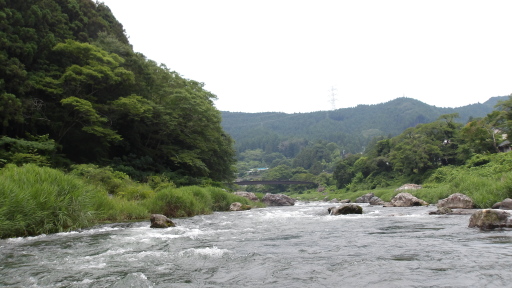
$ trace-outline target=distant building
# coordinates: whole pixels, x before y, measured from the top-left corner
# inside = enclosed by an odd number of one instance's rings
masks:
[[[507,152],[512,151],[511,144],[511,142],[507,140],[503,142],[499,145],[498,146],[499,151],[502,152]]]

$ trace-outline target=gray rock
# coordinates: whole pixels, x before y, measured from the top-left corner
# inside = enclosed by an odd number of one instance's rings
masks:
[[[500,209],[501,203],[503,202],[498,202],[494,204],[494,206],[493,204],[491,208],[494,209]]]
[[[350,203],[352,204],[345,204],[341,206],[337,207],[332,207],[327,209],[330,215],[338,215],[357,214],[362,214],[363,212],[362,207],[358,205],[354,204]]]
[[[512,228],[512,223],[511,214],[506,211],[493,209],[483,209],[477,211],[471,215],[468,227],[472,228],[477,227],[483,230],[490,230],[498,228]]]
[[[499,209],[506,210],[512,210],[512,200],[511,198],[507,198],[501,202]]]
[[[428,203],[423,200],[417,198],[409,193],[405,193],[403,192],[396,195],[391,199],[390,203],[395,207],[402,207],[421,206],[425,206],[429,205]]]
[[[230,205],[230,211],[241,211],[250,210],[251,208],[251,206],[242,204],[243,203],[237,202],[235,202]]]
[[[435,211],[429,212],[429,215],[443,215],[447,214],[452,213],[452,209],[451,209],[447,207],[441,207],[436,210],[438,211]]]
[[[380,197],[375,196],[373,197],[369,200],[369,204],[372,205],[385,205],[386,202],[379,198]]]
[[[368,193],[359,197],[355,200],[355,203],[369,203],[372,198],[375,197],[374,193]]]
[[[475,207],[474,203],[472,199],[466,195],[459,193],[455,193],[444,199],[439,200],[436,207],[440,208],[444,207],[452,209],[471,209]]]
[[[164,215],[160,214],[152,214],[150,218],[151,224],[150,228],[162,228],[175,227],[176,225],[168,218]]]
[[[259,200],[257,196],[253,193],[251,192],[240,191],[232,193],[239,196],[240,196],[255,202],[259,202]]]
[[[262,202],[269,206],[292,206],[295,204],[295,200],[286,195],[282,194],[274,194],[268,193],[263,197]]]

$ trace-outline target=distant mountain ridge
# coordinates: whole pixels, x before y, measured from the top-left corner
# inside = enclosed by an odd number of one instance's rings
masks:
[[[508,99],[508,96],[496,96],[483,103],[478,103],[455,108],[442,108],[429,105],[415,99],[404,97],[398,98],[385,103],[369,105],[359,105],[355,107],[338,109],[330,111],[323,111],[304,113],[295,113],[291,114],[276,112],[250,113],[222,111],[222,125],[225,131],[235,139],[238,151],[261,148],[267,151],[276,149],[268,146],[274,146],[288,139],[304,139],[309,141],[324,140],[344,145],[350,150],[356,150],[363,146],[374,136],[396,136],[408,128],[424,123],[429,123],[437,120],[439,116],[446,114],[459,113],[458,122],[465,123],[471,118],[483,117],[494,110],[498,102]],[[347,142],[352,142],[351,146]]]

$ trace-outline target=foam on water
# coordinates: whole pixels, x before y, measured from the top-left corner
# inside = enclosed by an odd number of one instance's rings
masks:
[[[506,257],[487,257],[491,255],[507,255],[512,241],[512,231],[483,232],[467,228],[469,216],[428,216],[429,207],[398,208],[362,205],[364,214],[331,216],[326,209],[339,204],[320,202],[314,203],[298,202],[295,207],[272,207],[239,212],[228,212],[178,219],[177,227],[166,229],[151,229],[148,222],[100,226],[82,231],[0,241],[0,286],[11,287],[134,287],[330,287],[342,284],[353,287],[462,287],[470,285],[481,287],[505,287],[512,278]]]
[[[229,253],[229,250],[225,249],[219,249],[218,247],[214,246],[213,247],[199,248],[193,248],[185,250],[179,253],[179,256],[186,257],[190,256],[191,255],[198,255],[203,256],[214,257],[218,258],[223,256],[224,254]]]

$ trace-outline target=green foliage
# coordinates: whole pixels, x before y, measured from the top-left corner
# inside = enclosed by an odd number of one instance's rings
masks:
[[[102,191],[93,185],[86,184],[76,177],[68,175],[56,170],[31,164],[20,167],[9,165],[0,170],[0,238],[20,236],[28,236],[72,230],[91,225],[96,216],[93,208],[97,199],[106,196]]]
[[[187,180],[187,185],[208,178],[218,182],[232,180],[234,176],[235,153],[232,138],[222,130],[220,112],[212,105],[217,96],[203,89],[204,84],[185,78],[139,53],[135,53],[129,43],[121,25],[103,3],[86,0],[77,1],[35,0],[20,1],[6,0],[0,11],[0,38],[2,42],[0,50],[0,118],[2,135],[14,139],[31,141],[26,135],[49,135],[49,139],[53,139],[60,155],[65,155],[69,162],[109,165],[125,172],[141,182],[149,176],[173,173]],[[42,165],[65,165],[66,161],[55,158],[57,150],[51,154],[52,159],[45,159],[48,155],[31,151],[2,151],[0,158],[3,163],[13,162],[20,163],[33,162]]]
[[[210,187],[204,188],[196,186],[189,186],[178,188],[165,188],[158,191],[154,197],[148,200],[145,204],[151,213],[161,213],[169,217],[188,217],[200,214],[209,214],[215,211],[228,211],[232,202],[239,202],[246,205],[250,204],[247,199],[227,192],[219,188]]]
[[[116,194],[120,192],[131,182],[129,178],[125,173],[113,170],[111,167],[99,167],[98,165],[90,164],[81,164],[79,165],[73,165],[72,168],[71,174],[81,177],[92,184],[103,187],[108,193],[112,194]]]
[[[41,166],[50,166],[52,157],[56,151],[56,145],[54,140],[50,139],[48,135],[45,135],[36,137],[27,135],[27,140],[10,138],[6,136],[0,137],[0,159],[4,159],[5,163],[12,163],[19,166],[28,163],[32,163]]]

